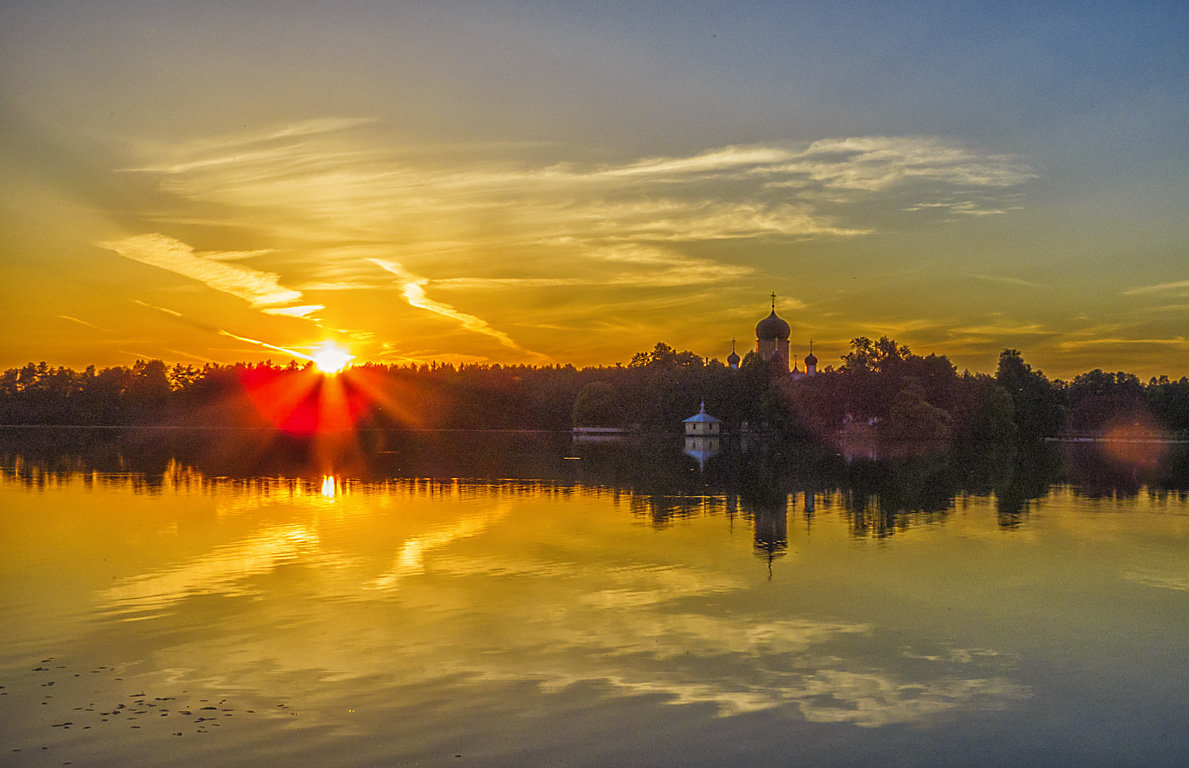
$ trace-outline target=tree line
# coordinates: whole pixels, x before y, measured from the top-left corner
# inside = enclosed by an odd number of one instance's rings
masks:
[[[1067,381],[1052,380],[1026,363],[1018,349],[1003,350],[995,374],[960,372],[945,355],[920,355],[886,337],[875,340],[859,337],[837,366],[827,366],[811,378],[782,375],[751,351],[737,369],[661,343],[624,364],[593,367],[480,364],[359,365],[335,377],[324,377],[308,364],[167,365],[159,360],[142,360],[129,367],[73,369],[36,362],[0,373],[0,424],[279,428],[299,432],[326,426],[562,430],[575,426],[621,427],[660,432],[675,431],[702,403],[730,429],[760,430],[792,437],[825,439],[855,431],[883,441],[984,442],[1026,442],[1064,433],[1097,434],[1113,429],[1149,434],[1189,435],[1189,379],[1154,378],[1145,383],[1131,373],[1093,370]]]

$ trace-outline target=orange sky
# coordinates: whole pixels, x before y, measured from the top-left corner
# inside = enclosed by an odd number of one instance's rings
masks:
[[[836,363],[851,337],[888,335],[922,353],[946,353],[961,367],[992,372],[999,350],[1012,346],[1052,377],[1098,368],[1177,377],[1189,374],[1189,319],[1187,72],[1180,5],[985,10],[856,4],[829,11],[759,3],[747,14],[611,5],[596,14],[580,5],[304,3],[231,10],[182,4],[13,2],[0,15],[0,368],[40,359],[71,366],[129,364],[141,357],[186,362],[286,359],[333,338],[362,360],[614,364],[661,341],[721,360],[735,337],[745,352],[774,291],[800,356],[812,338],[823,365]]]

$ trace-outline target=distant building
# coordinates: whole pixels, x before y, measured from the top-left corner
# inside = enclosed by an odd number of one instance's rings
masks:
[[[817,358],[814,356],[812,351],[813,343],[812,338],[809,343],[809,353],[804,359],[806,370],[806,375],[811,376],[816,375]]]
[[[777,315],[775,310],[776,296],[772,293],[771,313],[755,326],[756,340],[756,351],[761,359],[770,363],[780,371],[787,373],[795,380],[816,375],[818,359],[813,355],[811,339],[809,354],[804,358],[805,372],[800,371],[797,367],[796,361],[791,359],[789,350],[791,330],[789,324]],[[733,370],[738,368],[738,355],[734,352],[734,338],[732,344],[732,354],[727,358],[728,366]]]
[[[740,363],[740,358],[735,349],[736,340],[732,337],[732,350],[730,354],[727,358],[727,365],[732,370],[738,370]]]
[[[702,403],[699,412],[690,418],[684,420],[685,432],[685,445],[684,452],[695,459],[698,463],[700,470],[704,469],[706,462],[720,450],[720,438],[722,424],[720,420],[706,413],[704,401]]]
[[[683,421],[685,428],[685,435],[693,437],[719,436],[721,432],[721,421],[706,412],[704,402],[702,402],[699,413]]]
[[[777,315],[775,311],[775,293],[772,293],[772,312],[757,324],[755,329],[756,337],[756,350],[761,358],[786,373],[789,369],[789,338],[791,331],[789,324]]]

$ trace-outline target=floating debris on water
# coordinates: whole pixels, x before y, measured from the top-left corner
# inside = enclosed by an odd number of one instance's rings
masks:
[[[46,658],[22,674],[0,686],[0,694],[37,700],[44,709],[30,722],[42,721],[48,732],[92,731],[125,723],[125,731],[140,730],[147,739],[154,735],[180,737],[200,734],[213,739],[211,729],[223,726],[221,720],[249,715],[274,719],[280,715],[297,716],[285,702],[276,703],[274,709],[264,708],[246,708],[232,697],[207,694],[207,698],[190,698],[189,689],[154,690],[145,676],[136,676],[144,685],[128,691],[122,684],[129,670],[109,665],[87,666],[82,671],[91,673],[84,684],[80,679],[84,675],[69,672],[66,664],[49,665],[55,659]],[[40,749],[86,749],[91,742],[77,740],[82,736],[73,736],[75,740],[41,745]],[[46,679],[46,674],[53,671],[66,671],[61,679]],[[13,754],[35,747],[27,743],[10,749]],[[78,760],[83,756],[74,751],[69,756]],[[57,692],[57,697],[45,691],[50,688]],[[70,765],[74,761],[64,761],[61,765]]]

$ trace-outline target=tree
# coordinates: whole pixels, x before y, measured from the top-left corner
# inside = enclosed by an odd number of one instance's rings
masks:
[[[1022,440],[1034,441],[1058,433],[1064,424],[1064,412],[1059,391],[1040,371],[1034,371],[1023,359],[1019,350],[1005,349],[1001,353],[996,374],[996,381],[1008,394],[1012,401],[1018,437]]]
[[[1069,407],[1069,426],[1075,431],[1096,432],[1103,429],[1111,422],[1124,421],[1147,420],[1149,416],[1142,385],[1136,376],[1122,371],[1111,373],[1097,369],[1076,376],[1069,386],[1067,392]]]
[[[590,427],[615,427],[623,425],[623,411],[616,388],[609,382],[600,380],[591,382],[582,388],[575,399],[573,410],[573,426]]]
[[[949,413],[929,403],[925,398],[925,391],[919,382],[910,379],[897,395],[888,413],[888,418],[880,422],[881,436],[900,441],[944,442],[949,440],[951,418]]]

